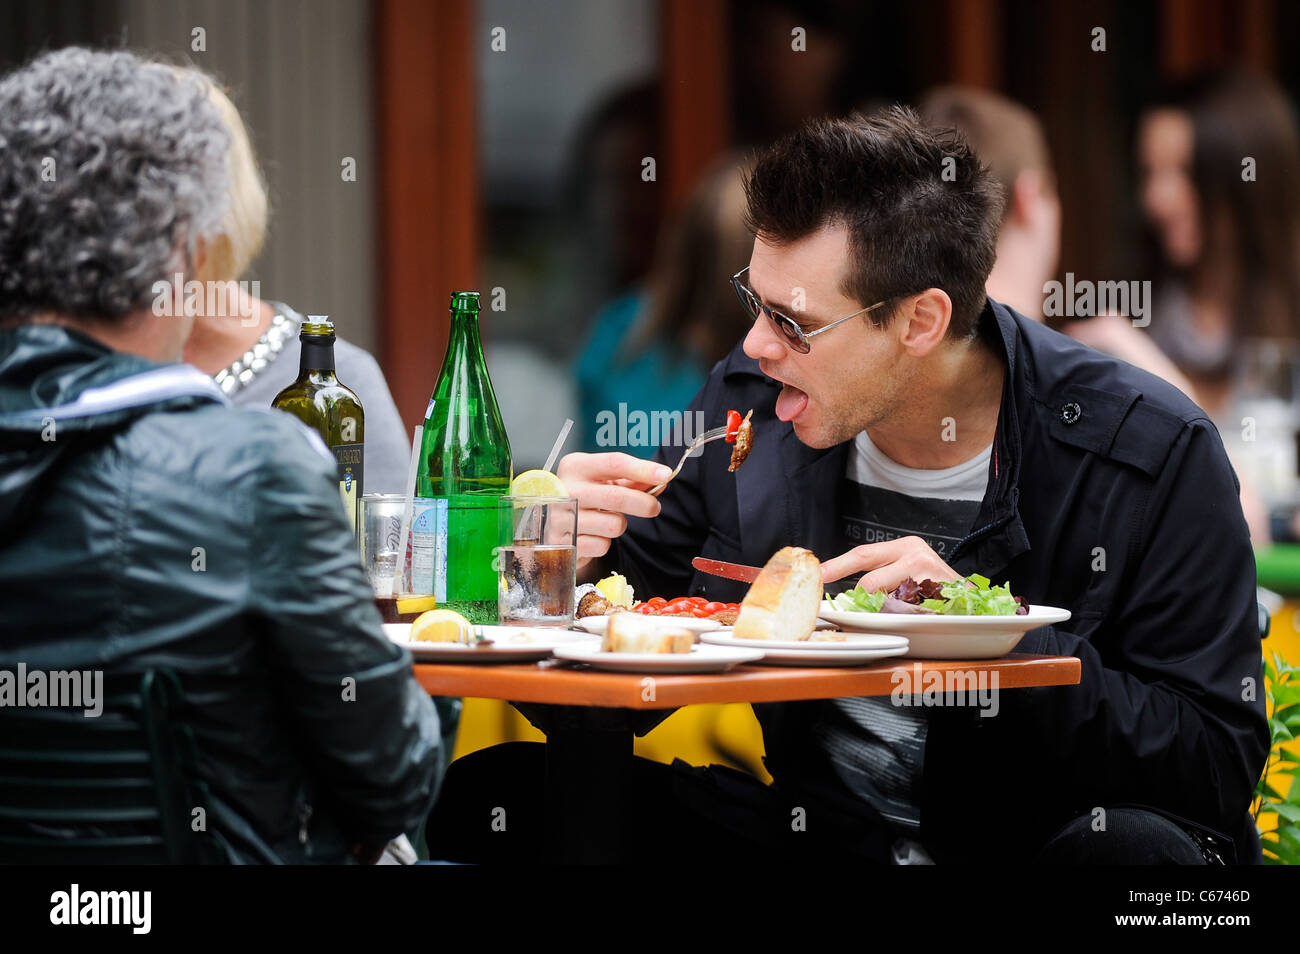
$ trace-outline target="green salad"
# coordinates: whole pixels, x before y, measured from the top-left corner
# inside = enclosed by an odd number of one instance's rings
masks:
[[[893,591],[866,591],[859,587],[832,597],[827,593],[826,598],[837,610],[867,612],[923,612],[953,615],[1002,616],[1028,613],[1027,602],[1011,593],[1009,582],[994,587],[988,578],[979,574],[973,574],[961,580],[946,582],[906,580]]]

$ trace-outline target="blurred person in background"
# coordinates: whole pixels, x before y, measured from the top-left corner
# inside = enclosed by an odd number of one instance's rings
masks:
[[[919,111],[928,124],[959,130],[987,165],[1004,195],[1003,219],[998,238],[996,260],[986,286],[989,296],[1010,305],[1026,316],[1042,321],[1044,284],[1055,276],[1060,251],[1061,207],[1046,140],[1040,122],[1027,108],[991,91],[968,87],[946,86],[933,89],[922,98]]]
[[[959,130],[987,165],[1003,191],[1005,204],[995,264],[986,287],[991,298],[1009,303],[1024,315],[1042,321],[1045,284],[1057,275],[1062,224],[1060,201],[1042,124],[1028,109],[998,94],[972,88],[949,86],[934,89],[922,99],[921,114],[930,124]],[[1195,388],[1151,338],[1135,331],[1125,315],[1102,315],[1092,319],[1066,321],[1058,327],[1062,332],[1167,380],[1195,399]],[[1267,511],[1248,478],[1242,477],[1241,502],[1255,543],[1267,542],[1269,535]],[[1108,333],[1111,327],[1118,327],[1118,334]]]
[[[1071,335],[1165,377],[1161,367],[1148,363],[1149,343],[1154,342],[1186,381],[1189,395],[1214,419],[1227,438],[1242,432],[1235,410],[1244,358],[1254,344],[1267,339],[1288,353],[1300,336],[1300,139],[1294,113],[1283,92],[1269,79],[1241,71],[1213,71],[1176,84],[1145,111],[1139,121],[1136,148],[1140,182],[1139,200],[1145,223],[1149,277],[1153,282],[1152,313],[1146,335],[1122,317],[1112,315],[1070,325]],[[1270,528],[1268,510],[1258,497],[1243,493],[1243,503],[1256,545],[1268,542],[1270,535],[1295,536],[1295,528],[1275,520]],[[1231,439],[1228,444],[1240,471],[1250,450]],[[1253,175],[1248,174],[1245,159],[1253,159]]]
[[[261,300],[242,290],[238,284],[262,249],[268,228],[268,193],[246,127],[233,102],[212,77],[193,67],[180,70],[204,83],[231,139],[227,157],[229,199],[219,232],[207,244],[207,255],[194,276],[207,287],[207,282],[227,283],[232,293],[226,298],[241,303],[227,315],[196,314],[193,330],[185,346],[184,360],[211,375],[236,407],[269,408],[275,396],[298,376],[301,346],[298,330],[304,316],[281,302]],[[405,493],[411,445],[380,366],[370,353],[337,336],[334,349],[338,378],[359,396],[365,411],[365,493]],[[435,697],[443,739],[444,767],[454,749],[462,707],[460,698]]]
[[[959,130],[990,169],[1005,196],[1004,216],[998,240],[996,261],[986,286],[990,298],[1007,303],[1028,317],[1043,321],[1044,285],[1056,277],[1059,261],[1062,225],[1059,193],[1042,124],[1028,108],[996,93],[969,87],[949,86],[935,88],[924,97],[919,111],[930,124]],[[1132,343],[1125,359],[1170,381],[1190,395],[1190,386],[1175,367],[1154,344],[1140,338]],[[1084,322],[1069,322],[1059,330],[1084,340],[1088,337]]]
[[[744,225],[743,163],[730,158],[706,175],[663,236],[659,256],[646,283],[613,304],[597,322],[576,364],[582,418],[589,433],[585,450],[599,450],[597,416],[602,410],[618,414],[619,404],[644,412],[673,411],[687,406],[706,381],[710,370],[747,331],[748,324],[737,314],[733,289],[716,277],[728,263],[741,259],[753,242]],[[623,448],[647,455],[654,446]]]
[[[440,773],[438,717],[413,675],[410,655],[385,637],[337,489],[337,464],[317,437],[288,414],[234,408],[212,379],[180,360],[194,321],[173,278],[201,275],[228,202],[229,135],[202,79],[132,55],[71,48],[51,53],[0,79],[0,593],[0,667],[126,675],[166,666],[183,686],[182,716],[195,732],[199,779],[207,788],[207,830],[227,861],[256,863],[374,861],[392,838],[414,834],[434,797]],[[7,820],[8,834],[31,834],[28,821]]]
[[[281,302],[260,300],[240,291],[237,282],[244,277],[262,249],[268,229],[269,205],[267,190],[243,120],[229,97],[213,79],[195,68],[181,70],[208,83],[209,97],[220,114],[232,142],[227,155],[229,199],[219,232],[208,242],[206,259],[195,277],[201,282],[227,283],[240,306],[227,315],[196,314],[193,331],[185,346],[184,359],[214,378],[235,406],[270,407],[275,396],[298,376],[300,351],[299,328],[304,316]],[[337,336],[335,352],[338,378],[359,396],[366,412],[365,471],[367,493],[404,493],[411,445],[381,369],[370,353]]]

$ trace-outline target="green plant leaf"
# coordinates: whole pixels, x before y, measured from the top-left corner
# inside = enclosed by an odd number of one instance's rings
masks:
[[[1271,862],[1291,865],[1300,864],[1300,851],[1292,848],[1278,839],[1267,838],[1261,838],[1261,847],[1267,853],[1271,853],[1278,860]]]
[[[1295,684],[1275,682],[1272,691],[1275,701],[1282,705],[1287,705],[1300,703],[1300,684]]]
[[[1276,805],[1274,809],[1279,815],[1286,818],[1293,823],[1300,823],[1300,804],[1293,804],[1288,802],[1284,802]]]

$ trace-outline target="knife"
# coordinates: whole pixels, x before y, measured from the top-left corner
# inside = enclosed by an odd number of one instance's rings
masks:
[[[692,564],[695,569],[708,574],[728,579],[750,582],[755,581],[761,571],[760,567],[724,562],[697,557],[692,560]]]
[[[707,574],[747,582],[754,582],[761,571],[760,567],[751,566],[707,559],[702,557],[696,557],[691,561],[694,568]],[[852,574],[837,582],[825,585],[840,591],[854,588],[864,574],[861,572]]]

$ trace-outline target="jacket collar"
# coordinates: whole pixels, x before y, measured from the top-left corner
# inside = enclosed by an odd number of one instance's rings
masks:
[[[1027,356],[1021,349],[1021,323],[1030,321],[1006,306],[987,298],[977,325],[977,333],[1006,363],[1003,388],[986,492],[971,533],[955,547],[949,562],[960,572],[997,573],[1018,556],[1031,548],[1018,508],[1020,475],[1022,456],[1021,401]]]
[[[1021,348],[1020,323],[1030,321],[1002,304],[987,299],[977,325],[977,334],[1006,361],[1006,371],[987,489],[972,531],[954,550],[950,563],[961,572],[997,573],[1031,547],[1018,510],[1020,466],[1022,455],[1020,412],[1025,355]],[[838,488],[844,477],[852,440],[824,449],[812,448],[799,441],[790,425],[773,419],[755,434],[755,444],[768,440],[779,441],[781,470],[743,467],[736,472],[740,502],[759,499],[760,489],[770,481],[782,481],[786,487],[785,540],[799,540],[823,559],[844,549],[834,509],[836,498],[819,499],[825,492],[814,488]],[[745,379],[758,379],[775,392],[780,386],[761,372],[757,361],[737,347],[721,363],[724,380],[735,387]],[[748,539],[745,550],[763,552],[768,537],[781,528],[771,525],[757,533],[764,540],[751,550]]]
[[[77,330],[60,325],[26,325],[0,331],[0,432],[40,432],[48,422],[57,421],[60,429],[87,431],[113,426],[154,409],[190,406],[202,402],[230,404],[212,380],[192,366],[183,363],[161,364],[130,354],[115,351]]]

